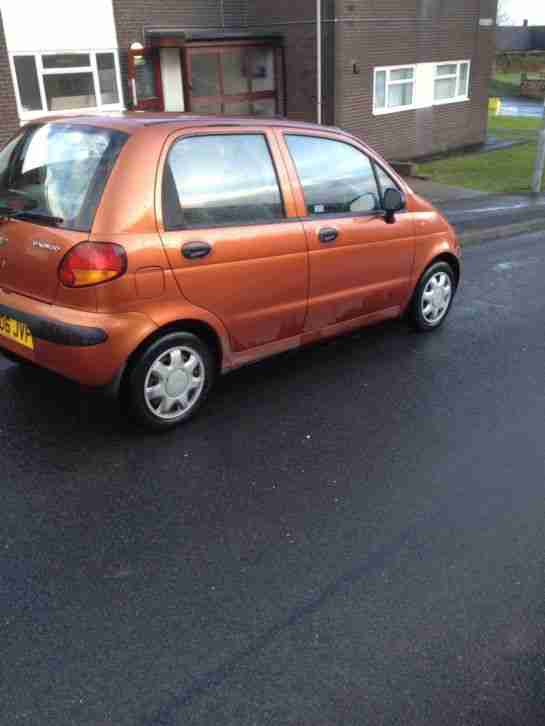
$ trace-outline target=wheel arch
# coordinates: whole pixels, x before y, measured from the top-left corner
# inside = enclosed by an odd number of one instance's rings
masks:
[[[443,252],[432,259],[423,271],[419,279],[419,281],[429,268],[435,264],[439,262],[445,262],[451,266],[455,275],[456,288],[458,287],[460,279],[461,269],[459,260],[456,255],[450,252]]]
[[[403,309],[403,316],[406,316],[411,306],[419,286],[421,280],[428,270],[434,265],[440,262],[445,262],[452,267],[455,277],[455,284],[457,290],[460,281],[461,269],[460,263],[456,255],[448,251],[442,251],[433,256],[432,256],[422,268],[420,273],[413,283],[412,290]]]
[[[141,341],[128,357],[123,367],[118,373],[115,379],[106,390],[107,394],[116,397],[123,391],[124,385],[138,357],[148,346],[169,333],[186,332],[194,334],[208,344],[213,354],[216,367],[216,374],[220,373],[223,366],[225,354],[219,333],[208,323],[198,319],[190,318],[184,318],[167,323],[159,327]]]

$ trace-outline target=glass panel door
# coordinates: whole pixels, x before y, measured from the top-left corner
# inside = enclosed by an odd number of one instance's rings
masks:
[[[161,76],[159,55],[155,48],[143,48],[136,50],[129,50],[128,67],[128,76],[131,87],[133,106],[134,110],[162,111],[164,108],[161,84]]]
[[[279,63],[281,50],[273,46],[254,42],[242,42],[237,44],[231,43],[188,46],[185,54],[189,88],[188,101],[190,111],[203,113],[210,112],[232,115],[273,115],[278,112],[278,93],[277,70]]]
[[[247,76],[247,68],[244,48],[233,48],[221,54],[221,61],[223,74],[224,90],[224,94],[231,95],[247,94],[250,90],[249,80]]]
[[[191,68],[191,93],[196,97],[216,97],[221,95],[220,72],[219,53],[201,53],[192,55]]]

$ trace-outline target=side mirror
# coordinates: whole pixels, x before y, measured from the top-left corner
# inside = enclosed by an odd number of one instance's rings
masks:
[[[383,208],[386,213],[385,220],[389,225],[395,222],[395,214],[406,208],[406,201],[405,196],[398,188],[389,188],[385,190],[383,197]]]

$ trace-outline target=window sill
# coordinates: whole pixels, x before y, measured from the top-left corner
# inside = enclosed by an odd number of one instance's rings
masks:
[[[400,113],[408,111],[414,111],[446,105],[460,103],[468,102],[471,100],[469,96],[460,97],[438,101],[435,101],[430,104],[424,104],[401,107],[382,109],[373,109],[373,115],[376,116],[386,115],[396,113]]]
[[[377,109],[373,109],[373,115],[376,116],[392,114],[397,113],[402,113],[402,112],[419,110],[427,107],[420,105],[410,105],[412,106],[397,107],[393,108]]]
[[[434,101],[434,106],[439,106],[457,103],[461,103],[470,101],[470,96],[463,96],[449,99]]]

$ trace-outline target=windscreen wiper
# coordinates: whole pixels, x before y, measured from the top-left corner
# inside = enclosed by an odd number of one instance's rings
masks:
[[[17,214],[20,210],[4,205],[0,205],[0,218],[7,218],[11,217],[15,214]]]
[[[43,222],[52,226],[58,226],[64,223],[64,219],[63,218],[40,213],[26,210],[19,210],[10,215],[11,216],[17,219],[27,219],[31,221]],[[0,215],[1,213],[1,207],[0,209]]]

